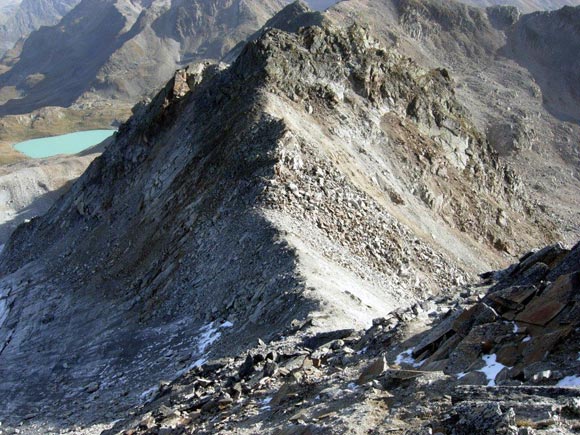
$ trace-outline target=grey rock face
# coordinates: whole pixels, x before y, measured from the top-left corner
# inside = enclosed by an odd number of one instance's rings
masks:
[[[82,174],[89,164],[98,155],[90,154],[85,156],[56,157],[39,161],[22,163],[0,168],[0,245],[4,245],[13,231],[24,221],[43,214],[47,212],[53,204],[70,185],[70,182]]]
[[[577,145],[580,135],[577,112],[578,102],[577,56],[571,55],[571,51],[577,52],[578,29],[575,25],[578,7],[565,7],[560,10],[522,15],[513,7],[492,7],[481,9],[450,1],[387,1],[372,5],[366,1],[351,0],[337,3],[325,15],[335,23],[349,25],[354,19],[369,26],[387,43],[429,67],[445,67],[458,85],[456,91],[458,100],[468,109],[476,125],[485,132],[494,149],[533,187],[533,194],[539,206],[552,213],[568,244],[575,243],[580,234],[577,223],[580,219],[578,213],[580,152]]]
[[[180,71],[148,106],[136,106],[134,116],[120,128],[115,140],[47,214],[18,228],[0,257],[2,320],[0,327],[0,383],[6,419],[16,420],[47,405],[86,423],[103,423],[113,402],[115,412],[163,394],[166,387],[158,381],[174,378],[181,370],[206,364],[211,356],[231,356],[261,338],[270,340],[294,329],[343,329],[365,324],[395,308],[413,303],[425,294],[465,280],[481,261],[482,249],[494,256],[494,236],[506,240],[521,226],[535,242],[550,233],[549,227],[529,226],[523,217],[533,213],[518,182],[502,167],[455,100],[447,72],[440,70],[425,71],[397,53],[384,49],[357,25],[343,32],[325,24],[292,34],[272,29],[247,45],[231,68],[203,65],[189,72]],[[498,201],[520,216],[498,230],[494,223]],[[214,412],[231,399],[220,396],[201,404],[202,412]],[[301,366],[317,366],[323,362],[322,354],[301,361]],[[433,228],[441,242],[418,231],[419,224]],[[249,382],[259,384],[264,371],[248,372]],[[89,393],[84,387],[98,381],[99,390]],[[91,393],[92,407],[78,409]],[[449,241],[456,247],[455,255],[444,248]],[[394,190],[405,200],[391,203]],[[454,209],[444,225],[439,217]]]
[[[580,123],[580,62],[574,54],[580,52],[580,29],[578,25],[580,18],[580,6],[575,7],[567,7],[548,13],[524,15],[513,27],[508,30],[508,38],[504,54],[514,59],[531,73],[542,91],[544,104],[555,117],[565,121]]]

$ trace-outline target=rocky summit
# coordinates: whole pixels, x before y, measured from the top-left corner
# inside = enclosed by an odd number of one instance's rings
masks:
[[[487,433],[517,434],[577,430],[579,411],[576,385],[578,372],[577,336],[578,250],[555,244],[559,230],[533,201],[520,177],[502,162],[457,99],[451,74],[444,68],[427,69],[377,41],[368,30],[356,24],[341,28],[298,5],[291,5],[269,23],[282,23],[254,34],[230,64],[203,62],[181,69],[149,103],[138,104],[104,152],[45,214],[17,227],[0,256],[0,429],[9,433],[210,433],[473,433],[481,425]],[[483,276],[484,282],[472,286],[481,270],[500,270],[508,259],[539,245],[550,247],[525,255],[516,266]],[[299,26],[303,10],[311,26]]]

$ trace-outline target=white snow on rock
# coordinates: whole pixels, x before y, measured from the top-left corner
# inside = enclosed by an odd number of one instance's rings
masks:
[[[486,365],[482,369],[476,370],[485,374],[488,381],[488,386],[496,386],[495,381],[498,374],[505,368],[512,368],[497,362],[497,358],[496,354],[491,354],[489,355],[484,355],[482,358]]]
[[[207,362],[207,356],[205,353],[208,347],[220,339],[221,335],[220,329],[231,328],[235,325],[230,321],[226,321],[218,326],[213,325],[216,322],[212,322],[201,327],[199,331],[199,336],[196,349],[192,356],[197,358],[194,362],[184,369],[179,372],[181,374],[194,368],[201,366]]]
[[[11,289],[8,287],[0,287],[0,327],[2,326],[6,319],[8,315],[9,311],[8,297],[10,296]]]
[[[0,327],[2,326],[8,314],[7,303],[5,299],[0,299]]]
[[[142,393],[139,396],[141,403],[145,404],[152,400],[155,395],[159,390],[159,386],[157,385],[148,389]]]
[[[259,408],[263,410],[267,410],[271,409],[271,406],[268,404],[272,401],[273,397],[269,396],[268,396],[261,401],[261,405],[263,405]]]
[[[206,351],[207,348],[221,337],[221,333],[218,329],[226,328],[230,328],[234,326],[232,322],[227,321],[218,326],[214,326],[214,321],[200,328],[199,340],[197,344],[197,350],[199,354],[201,354]]]
[[[398,355],[397,356],[394,363],[400,365],[401,363],[405,363],[406,364],[411,365],[416,368],[421,366],[423,362],[417,362],[412,356],[413,350],[414,352],[415,347],[412,347],[402,352]]]
[[[559,381],[556,385],[560,387],[580,387],[580,376],[576,375],[572,375],[574,376],[569,376],[565,377]]]
[[[213,322],[212,322],[200,328],[199,340],[197,344],[197,352],[201,354],[212,344],[216,341],[221,337],[221,333],[219,332],[219,328],[215,327]]]

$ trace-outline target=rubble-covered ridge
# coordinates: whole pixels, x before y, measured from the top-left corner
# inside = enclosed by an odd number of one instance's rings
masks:
[[[393,204],[405,206],[407,192],[453,227],[502,251],[516,253],[525,238],[513,226],[522,214],[533,224],[525,230],[535,234],[542,227],[542,237],[554,238],[554,227],[536,210],[520,180],[512,170],[499,163],[496,155],[472,124],[464,110],[455,99],[452,79],[445,69],[424,70],[411,60],[400,55],[395,50],[382,48],[368,31],[356,24],[342,31],[326,24],[288,33],[273,29],[266,32],[256,43],[248,44],[233,68],[234,72],[247,78],[253,74],[263,81],[268,91],[282,96],[285,104],[294,104],[305,110],[325,127],[324,133],[334,141],[342,141],[354,148],[355,154],[367,154],[369,160],[384,160],[387,154],[389,167],[376,174],[362,173],[368,183],[377,185]],[[316,161],[316,165],[300,167],[300,151],[282,149],[282,159],[295,159],[290,165],[281,161],[277,168],[284,187],[290,185],[308,196],[320,182],[318,172],[324,171],[324,162]],[[313,143],[310,151],[307,144],[300,143],[301,153],[310,153],[307,160],[312,162],[321,147]]]
[[[28,434],[37,423],[45,432],[81,425],[109,424],[154,392],[160,379],[174,379],[182,372],[215,358],[230,358],[244,352],[258,339],[282,342],[288,331],[307,333],[367,327],[373,319],[415,304],[437,293],[448,293],[478,272],[503,263],[506,255],[554,238],[551,227],[526,201],[523,186],[501,167],[454,100],[451,79],[444,70],[425,71],[395,53],[381,48],[357,25],[343,31],[324,24],[290,33],[270,28],[246,46],[232,66],[202,63],[180,71],[151,102],[134,107],[134,116],[120,128],[114,140],[46,214],[18,227],[0,255],[0,397],[0,422],[19,425],[25,417]]]
[[[117,424],[108,434],[260,433],[295,434],[388,433],[411,435],[434,434],[573,434],[580,428],[580,367],[577,312],[580,292],[580,248],[580,243],[570,251],[556,245],[527,254],[518,263],[504,271],[487,274],[478,286],[465,287],[460,295],[445,298],[435,297],[407,309],[398,310],[384,318],[376,319],[369,330],[358,332],[350,329],[310,335],[300,332],[300,325],[267,344],[260,340],[253,349],[234,358],[210,361],[169,384],[163,384],[135,416]],[[524,288],[533,289],[522,298]]]

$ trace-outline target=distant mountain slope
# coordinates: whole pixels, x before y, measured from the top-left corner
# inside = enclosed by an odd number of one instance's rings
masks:
[[[486,8],[485,7],[501,5],[510,6],[514,6],[524,13],[528,13],[536,11],[544,11],[560,9],[564,6],[576,6],[580,5],[580,0],[462,0],[461,2],[474,6]]]
[[[21,38],[25,37],[33,31],[43,26],[56,24],[61,18],[77,4],[81,0],[30,0],[14,1],[6,0],[0,3],[0,15],[4,4],[11,6],[9,11],[4,14],[4,19],[0,19],[0,55],[5,51],[9,49]]]
[[[580,7],[565,7],[559,10],[547,13],[525,15],[513,26],[507,30],[507,43],[503,50],[503,54],[515,60],[530,72],[543,92],[543,101],[545,106],[555,117],[580,124]]]
[[[282,0],[196,0],[192,1],[174,0],[133,1],[129,0],[84,0],[55,27],[45,27],[32,34],[23,45],[20,55],[11,70],[0,77],[0,87],[13,87],[18,89],[22,98],[9,101],[0,108],[0,114],[26,113],[40,107],[52,105],[67,106],[86,93],[99,97],[135,100],[157,89],[180,67],[201,59],[219,59],[236,44],[254,32],[283,5]]]
[[[0,26],[10,17],[14,14],[21,0],[0,0]]]

